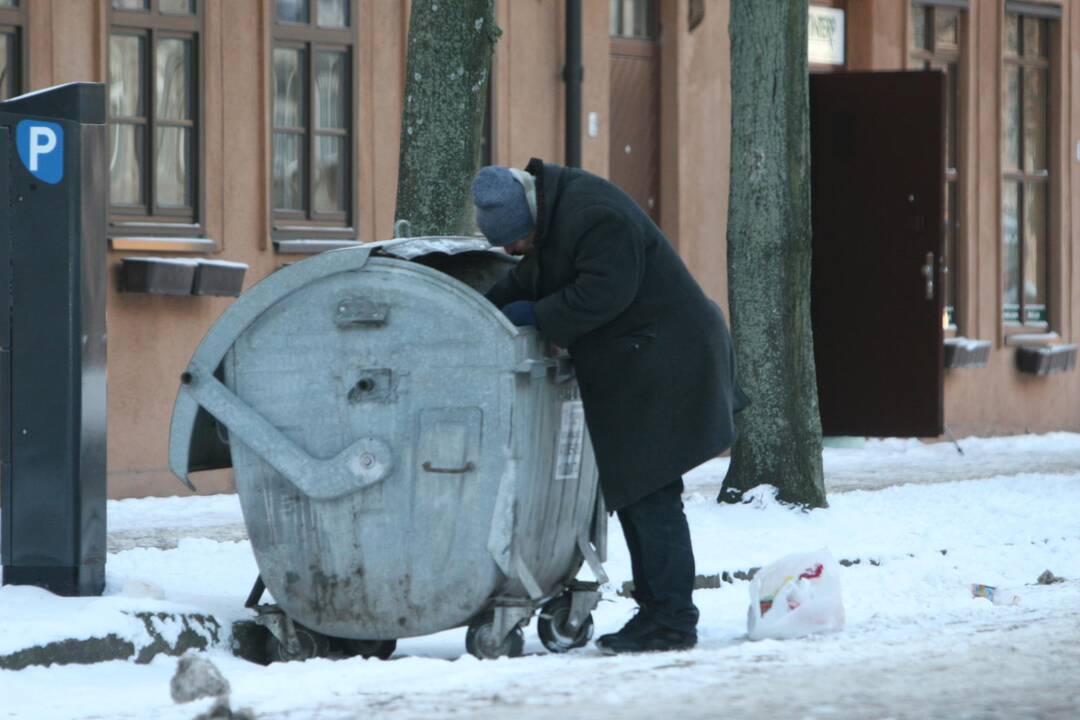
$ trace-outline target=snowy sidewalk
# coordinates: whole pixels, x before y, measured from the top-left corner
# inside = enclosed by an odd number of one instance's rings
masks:
[[[745,641],[748,582],[737,582],[694,594],[702,613],[699,647],[689,652],[609,658],[588,647],[563,656],[546,654],[531,627],[526,629],[528,658],[480,662],[464,654],[464,629],[401,641],[393,661],[321,660],[262,667],[232,657],[223,644],[207,653],[231,682],[233,707],[250,707],[262,718],[440,717],[514,718],[569,717],[837,717],[1080,718],[1080,435],[1060,435],[963,441],[967,456],[946,444],[928,446],[908,441],[877,441],[857,450],[826,450],[829,477],[900,478],[909,483],[877,490],[832,491],[829,509],[800,513],[779,506],[764,492],[745,505],[717,505],[713,487],[723,476],[723,460],[708,464],[689,476],[686,503],[700,573],[720,573],[766,564],[787,553],[828,546],[837,558],[861,558],[864,562],[841,570],[848,627],[836,635],[781,642]],[[249,615],[241,605],[257,572],[234,496],[129,500],[109,503],[111,538],[135,539],[109,556],[105,598],[64,600],[32,588],[0,588],[0,653],[28,644],[140,629],[123,621],[125,611],[206,613],[225,626]],[[160,656],[147,665],[124,662],[0,671],[0,718],[192,718],[209,707],[205,701],[175,707],[167,694],[176,659]],[[617,629],[631,614],[633,603],[610,592],[630,577],[629,562],[616,522],[611,524],[607,569],[613,584],[595,615],[597,634]],[[970,595],[975,582],[1006,587],[1021,596],[1018,606],[996,606]],[[1034,581],[1047,568],[1068,581],[1043,587]],[[965,480],[919,484],[965,471]],[[1056,462],[1054,473],[1032,471]]]
[[[829,502],[838,494],[855,490],[873,490],[905,484],[933,484],[1002,476],[1066,474],[1080,473],[1080,434],[1052,433],[1048,434],[997,438],[964,438],[959,441],[965,453],[959,454],[950,442],[930,443],[900,439],[868,440],[862,448],[826,448],[823,456]],[[113,553],[138,547],[174,548],[181,537],[199,537],[222,541],[247,539],[238,503],[232,495],[198,499],[158,498],[110,502],[108,552]],[[728,467],[726,457],[704,464],[686,475],[687,494],[716,497]]]
[[[835,493],[853,490],[870,490],[905,484],[929,484],[1021,474],[1067,474],[1080,472],[1080,434],[1066,433],[988,438],[960,438],[961,454],[951,442],[926,443],[911,439],[868,439],[864,445],[848,448],[826,447],[823,454],[826,488],[830,497]],[[687,488],[708,495],[718,493],[728,466],[728,459],[719,459],[702,465],[686,476]]]

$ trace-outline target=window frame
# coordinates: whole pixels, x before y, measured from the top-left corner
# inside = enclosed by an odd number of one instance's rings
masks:
[[[16,7],[0,7],[0,32],[13,36],[15,43],[15,60],[17,64],[12,93],[6,99],[12,98],[26,92],[28,87],[28,56],[25,39],[26,35],[25,29],[27,17],[26,0],[20,0]]]
[[[951,296],[951,303],[944,303],[945,315],[942,322],[944,329],[950,333],[958,333],[969,317],[961,312],[964,275],[968,270],[966,262],[961,262],[962,255],[966,261],[967,227],[964,209],[968,182],[964,172],[966,159],[966,109],[964,101],[966,86],[967,59],[970,46],[968,39],[969,6],[967,0],[911,0],[908,7],[909,14],[907,52],[907,67],[924,70],[944,70],[946,75],[946,101],[952,105],[952,128],[946,118],[946,141],[951,140],[952,159],[946,153],[943,180],[943,207],[948,207],[950,216],[945,222],[944,232],[946,257],[942,257],[942,270],[946,275],[944,283]],[[942,11],[957,14],[957,45],[939,47],[936,32],[936,14]],[[917,8],[927,12],[925,32],[929,47],[915,48],[915,36],[909,32],[914,24],[914,13]],[[955,86],[950,89],[947,67],[954,65]],[[952,236],[952,248],[947,245],[950,231]]]
[[[998,239],[999,267],[998,275],[999,301],[997,320],[1007,341],[1010,334],[1049,333],[1054,325],[1055,288],[1053,267],[1060,259],[1055,250],[1056,234],[1054,223],[1058,186],[1054,181],[1054,166],[1059,150],[1055,141],[1058,123],[1053,112],[1056,102],[1058,71],[1055,61],[1061,62],[1058,52],[1060,16],[1053,14],[1053,6],[1028,12],[1031,8],[1006,2],[1001,25],[1001,66],[1000,105],[1002,117],[1008,100],[1007,70],[1010,66],[1018,68],[1019,128],[1018,137],[1019,169],[1008,169],[1005,163],[1005,127],[1003,121],[999,138],[999,200],[998,215],[1001,228]],[[1041,251],[1044,268],[1042,279],[1044,320],[1027,320],[1027,303],[1024,296],[1024,280],[1026,267],[1024,230],[1026,223],[1025,209],[1027,186],[1034,183],[1043,185],[1043,244]],[[1024,69],[1045,70],[1045,104],[1043,108],[1045,145],[1045,170],[1028,172],[1024,167],[1025,146],[1024,129]],[[1004,201],[1007,185],[1014,183],[1019,187],[1017,202],[1018,271],[1019,276],[1017,320],[1010,320],[1005,318],[1006,292],[1004,272],[1005,257]],[[1024,20],[1045,23],[1045,55],[1035,57],[1024,55]],[[1007,15],[1015,15],[1021,21],[1018,29],[1019,55],[1009,55],[1007,51]]]
[[[278,19],[276,1],[268,0],[270,35],[267,74],[269,91],[267,108],[268,164],[266,193],[272,240],[279,252],[283,251],[282,240],[291,251],[297,251],[298,242],[313,240],[312,249],[324,249],[320,243],[327,240],[359,242],[359,223],[357,193],[359,183],[357,150],[360,142],[359,121],[360,82],[357,61],[360,50],[359,10],[357,0],[346,0],[349,24],[346,28],[327,28],[318,26],[318,0],[309,0],[309,17],[307,23],[292,23]],[[274,137],[278,129],[274,122],[275,89],[273,79],[274,67],[273,54],[278,47],[304,50],[306,57],[303,117],[304,121],[303,138],[305,176],[303,191],[305,210],[283,210],[275,207],[274,192]],[[349,91],[344,130],[315,129],[315,91],[318,52],[345,52],[346,84]],[[343,174],[345,209],[339,212],[317,212],[314,207],[315,140],[317,136],[344,137],[346,166]]]
[[[149,0],[149,8],[144,10],[117,9],[108,1],[106,56],[110,53],[112,36],[123,35],[143,38],[145,45],[142,85],[145,107],[142,125],[146,130],[145,148],[147,152],[142,169],[144,200],[140,205],[118,205],[109,200],[109,236],[114,248],[145,249],[161,243],[160,248],[189,251],[213,251],[218,245],[206,237],[205,82],[205,0],[195,0],[193,14],[168,13],[160,11],[160,0]],[[156,193],[156,139],[154,135],[160,121],[163,127],[187,127],[190,131],[191,170],[189,174],[191,208],[158,207]],[[190,121],[169,120],[159,121],[156,116],[156,71],[157,49],[161,40],[175,38],[189,41],[193,78],[189,88]],[[111,126],[114,120],[110,113],[106,122]],[[108,82],[108,59],[106,59],[106,78]]]

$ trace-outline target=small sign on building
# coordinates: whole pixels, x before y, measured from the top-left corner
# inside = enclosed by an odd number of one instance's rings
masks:
[[[845,13],[842,9],[812,5],[809,9],[808,28],[808,59],[810,64],[843,65],[845,61]]]

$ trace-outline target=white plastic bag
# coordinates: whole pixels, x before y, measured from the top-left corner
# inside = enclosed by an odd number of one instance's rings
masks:
[[[750,584],[750,605],[748,613],[748,636],[750,640],[795,638],[817,633],[838,631],[844,627],[845,618],[837,563],[829,551],[824,548],[814,552],[788,555],[757,572]]]

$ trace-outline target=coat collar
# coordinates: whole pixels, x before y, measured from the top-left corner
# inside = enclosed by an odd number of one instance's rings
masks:
[[[544,163],[542,159],[532,158],[524,170],[535,177],[537,209],[536,236],[535,242],[537,247],[542,246],[546,239],[547,233],[551,226],[554,213],[561,191],[565,168],[559,165]]]

